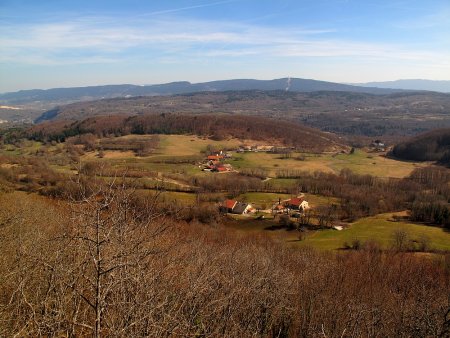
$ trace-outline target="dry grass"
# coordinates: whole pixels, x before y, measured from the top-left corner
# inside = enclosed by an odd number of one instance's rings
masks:
[[[237,148],[242,142],[237,139],[232,139],[220,141],[215,141],[207,138],[203,138],[198,136],[192,135],[160,135],[160,146],[157,152],[163,155],[178,156],[183,156],[198,155],[202,151],[206,150],[207,146],[211,145],[218,149],[229,148]]]
[[[339,173],[342,169],[347,168],[358,174],[368,174],[379,177],[387,177],[400,178],[408,176],[415,168],[429,166],[431,163],[420,163],[399,161],[385,157],[380,154],[373,153],[369,153],[359,150],[352,154],[305,154],[293,153],[291,158],[283,159],[281,155],[268,153],[249,153],[239,154],[230,162],[238,168],[261,168],[267,170],[270,176],[275,176],[278,170],[295,170],[311,172],[319,171],[333,173]],[[298,156],[303,156],[305,160],[296,160]]]
[[[122,159],[135,158],[136,156],[134,152],[132,151],[124,151],[110,150],[106,150],[104,151],[103,152],[103,159],[114,159],[114,160],[118,159]],[[96,150],[95,152],[90,152],[86,153],[83,157],[83,159],[88,160],[99,158],[99,154]]]

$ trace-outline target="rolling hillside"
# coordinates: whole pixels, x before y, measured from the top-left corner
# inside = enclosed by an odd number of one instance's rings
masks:
[[[246,140],[258,140],[267,143],[278,143],[306,151],[322,152],[329,151],[335,152],[349,150],[335,135],[306,127],[298,123],[265,118],[239,115],[234,116],[222,114],[189,115],[185,114],[153,114],[149,115],[130,116],[124,115],[92,117],[81,121],[71,122],[61,120],[57,121],[44,123],[31,128],[28,132],[29,137],[38,140],[63,140],[68,137],[82,134],[91,133],[102,136],[114,135],[143,134],[192,134],[210,137],[217,140],[231,137]]]
[[[348,135],[361,135],[373,137],[412,135],[428,130],[450,126],[450,95],[430,92],[400,93],[385,95],[343,92],[320,92],[302,93],[288,92],[284,91],[246,91],[206,92],[165,96],[118,98],[75,103],[54,108],[41,115],[35,122],[39,123],[48,120],[77,120],[100,115],[113,115],[120,114],[133,115],[171,113],[192,113],[196,114],[221,113],[264,116],[286,120],[294,120],[315,128],[330,132]]]

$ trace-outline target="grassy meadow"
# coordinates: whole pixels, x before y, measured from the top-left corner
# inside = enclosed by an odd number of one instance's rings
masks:
[[[382,247],[387,249],[392,245],[393,233],[398,230],[402,230],[406,232],[409,238],[414,241],[418,241],[424,236],[429,239],[430,249],[441,250],[450,250],[450,232],[438,227],[412,223],[405,221],[394,221],[392,216],[396,214],[388,213],[365,218],[359,220],[349,225],[347,229],[339,231],[333,229],[316,231],[307,235],[305,240],[295,244],[302,246],[312,246],[316,248],[327,250],[334,250],[343,248],[345,243],[350,244],[355,240],[359,240],[362,242],[369,240],[377,241]]]
[[[370,153],[363,150],[357,150],[352,154],[322,154],[300,153],[293,153],[290,158],[283,158],[284,155],[258,152],[259,153],[250,153],[236,154],[230,162],[238,169],[249,168],[260,168],[266,170],[272,178],[280,170],[300,170],[310,172],[320,171],[334,173],[338,173],[343,169],[349,169],[355,173],[360,174],[368,174],[379,177],[384,177],[401,178],[407,176],[416,168],[430,165],[420,163],[399,161],[385,157],[382,153]]]

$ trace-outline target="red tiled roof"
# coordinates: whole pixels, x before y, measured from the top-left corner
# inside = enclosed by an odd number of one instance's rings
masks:
[[[303,201],[303,199],[301,198],[294,198],[290,199],[287,203],[289,205],[300,206],[300,205]]]
[[[233,209],[233,208],[237,202],[238,201],[232,200],[225,200],[224,205],[227,209]]]

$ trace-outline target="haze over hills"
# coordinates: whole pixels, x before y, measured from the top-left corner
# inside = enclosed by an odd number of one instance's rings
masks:
[[[144,85],[140,86],[128,84],[66,88],[56,88],[44,90],[37,89],[6,93],[0,94],[0,103],[4,104],[13,105],[28,104],[34,102],[70,102],[106,98],[137,96],[168,95],[211,91],[265,90],[280,90],[296,92],[335,91],[340,91],[375,94],[387,94],[401,91],[397,89],[374,88],[350,85],[309,79],[291,78],[282,78],[271,80],[239,79],[215,81],[199,83],[191,83],[186,81],[152,85]]]
[[[450,81],[438,81],[434,80],[414,79],[401,79],[401,80],[378,82],[356,83],[352,85],[374,88],[372,87],[381,88],[397,89],[408,90],[423,90],[450,93]]]

